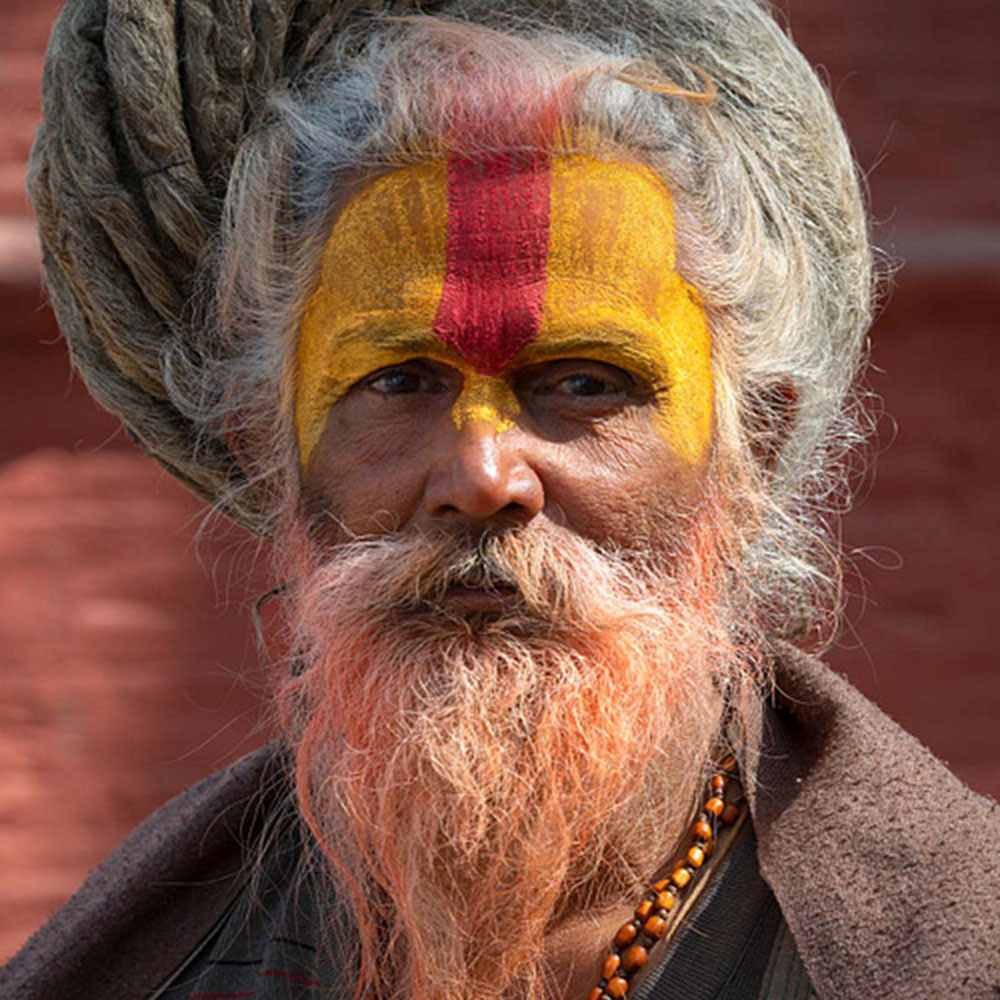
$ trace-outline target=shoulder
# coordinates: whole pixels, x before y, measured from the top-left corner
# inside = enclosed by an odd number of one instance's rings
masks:
[[[89,877],[77,893],[36,933],[4,969],[0,979],[3,989],[26,1000],[63,996],[115,1000],[141,996],[160,983],[212,927],[241,889],[250,852],[267,833],[267,826],[283,813],[289,790],[281,745],[273,742],[202,781],[166,804],[135,830]]]
[[[819,996],[851,1000],[873,997],[938,1000],[946,995],[972,1000],[1000,997],[1000,810],[995,803],[969,790],[932,754],[845,681],[816,660],[786,648],[776,666],[774,710],[764,716],[756,748],[756,779],[751,793],[761,869],[779,901]]]

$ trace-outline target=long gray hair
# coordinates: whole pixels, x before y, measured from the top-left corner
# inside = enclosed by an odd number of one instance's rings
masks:
[[[712,326],[716,385],[717,473],[744,514],[739,568],[753,581],[755,600],[776,633],[791,635],[832,624],[839,605],[839,558],[824,528],[825,515],[845,503],[848,450],[862,438],[855,382],[871,311],[872,268],[860,185],[842,128],[820,81],[762,4],[751,0],[445,0],[422,5],[434,15],[367,16],[359,3],[308,6],[316,30],[269,62],[242,118],[193,100],[186,120],[213,126],[216,153],[194,146],[194,160],[220,196],[187,197],[185,214],[160,191],[150,210],[171,223],[170,239],[196,248],[189,260],[163,264],[164,281],[151,280],[142,255],[170,255],[159,236],[140,253],[116,247],[134,282],[104,269],[84,288],[82,263],[64,250],[73,215],[60,209],[51,121],[36,153],[35,194],[47,246],[54,299],[79,365],[96,395],[121,414],[161,461],[243,523],[268,535],[297,478],[290,358],[303,308],[316,283],[321,248],[337,207],[360,178],[404,163],[449,153],[459,92],[462,114],[479,125],[460,130],[463,154],[539,144],[536,122],[557,102],[563,121],[561,151],[644,161],[664,179],[676,200],[679,270],[701,295]],[[155,336],[127,323],[138,297],[161,325]],[[235,58],[241,38],[201,33]],[[175,168],[168,163],[141,183],[170,185]],[[118,146],[142,145],[123,116]],[[186,267],[180,303],[166,277]],[[103,331],[99,353],[88,335],[99,323]]]
[[[864,209],[849,149],[828,97],[798,52],[758,6],[737,0],[633,4],[563,4],[541,25],[522,7],[463,0],[447,10],[469,21],[419,17],[376,22],[341,36],[333,70],[319,71],[273,100],[267,126],[242,146],[233,174],[220,246],[214,328],[230,331],[244,348],[236,361],[227,355],[215,397],[253,438],[258,474],[269,480],[289,473],[291,376],[288,362],[305,300],[315,285],[320,249],[335,210],[359,177],[454,151],[469,154],[555,143],[559,151],[638,159],[664,178],[676,201],[679,269],[703,297],[713,333],[716,382],[717,476],[744,512],[740,570],[753,581],[760,607],[775,630],[787,636],[832,623],[837,602],[838,560],[823,531],[822,516],[845,498],[844,460],[848,447],[858,439],[858,409],[851,393],[870,316],[871,271]],[[258,430],[279,427],[280,447],[267,451]],[[554,106],[561,118],[557,140],[542,135]],[[570,30],[552,30],[552,19]]]

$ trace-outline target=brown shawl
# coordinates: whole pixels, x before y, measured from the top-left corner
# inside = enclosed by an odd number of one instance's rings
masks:
[[[777,666],[775,710],[763,714],[749,765],[757,773],[751,799],[762,874],[774,891],[820,1000],[998,1000],[1000,989],[1000,808],[964,787],[938,760],[845,682],[816,661],[788,649]],[[273,743],[183,793],[136,830],[10,962],[0,978],[0,995],[25,1000],[137,1000],[155,990],[214,926],[242,886],[248,856],[289,796],[281,749]]]

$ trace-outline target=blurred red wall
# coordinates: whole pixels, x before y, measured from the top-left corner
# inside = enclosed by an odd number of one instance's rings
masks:
[[[0,409],[0,960],[14,950],[132,825],[182,787],[250,748],[264,736],[247,603],[268,585],[254,562],[254,544],[234,530],[194,542],[201,506],[137,451],[73,378],[38,284],[37,249],[23,192],[24,163],[39,111],[40,56],[58,3],[48,0],[0,0],[0,364],[5,384]],[[787,0],[791,29],[809,59],[820,65],[846,121],[870,186],[877,244],[905,262],[873,332],[871,386],[883,401],[875,473],[843,531],[865,583],[854,580],[850,622],[830,660],[983,793],[1000,794],[1000,681],[992,626],[995,555],[1000,538],[995,369],[1000,353],[994,318],[1000,305],[1000,209],[993,172],[1000,159],[1000,91],[992,81],[1000,8],[991,0],[954,0],[948,5],[910,0]]]

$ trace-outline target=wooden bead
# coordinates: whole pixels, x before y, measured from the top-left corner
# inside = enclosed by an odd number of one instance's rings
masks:
[[[638,933],[638,928],[636,924],[632,922],[627,922],[620,927],[613,940],[615,947],[620,949],[632,944]]]
[[[605,957],[602,968],[602,979],[609,979],[617,972],[621,965],[621,957],[615,952],[611,952]]]
[[[712,839],[713,833],[711,824],[704,820],[699,820],[692,826],[692,835],[696,838],[705,841]]]
[[[701,867],[705,859],[705,853],[703,848],[699,846],[693,846],[687,851],[686,858],[687,863],[696,868]]]
[[[666,891],[657,894],[656,901],[656,907],[669,912],[675,906],[677,899],[676,894]]]
[[[644,966],[648,960],[650,943],[637,941],[640,931],[655,942],[665,936],[670,926],[670,913],[676,906],[680,891],[690,884],[697,870],[711,857],[716,845],[716,819],[726,826],[735,823],[742,813],[742,807],[725,801],[725,794],[731,779],[738,777],[735,758],[728,754],[710,781],[711,793],[691,827],[692,844],[687,848],[684,859],[667,878],[658,879],[652,886],[653,895],[641,900],[634,911],[634,919],[627,922],[618,929],[613,940],[614,951],[609,952],[603,960],[601,983],[590,991],[587,1000],[625,1000],[629,987],[628,975]]]
[[[682,889],[688,885],[692,877],[692,872],[687,868],[682,866],[675,870],[670,878],[676,886]]]
[[[721,822],[726,825],[730,825],[736,821],[740,814],[740,807],[733,803],[726,805],[720,817]]]
[[[605,988],[605,992],[615,1000],[621,1000],[627,993],[629,984],[627,980],[619,975],[609,980]]]
[[[634,945],[627,950],[623,957],[623,961],[624,967],[627,972],[633,972],[642,967],[648,959],[648,951],[642,945]]]
[[[720,816],[725,807],[725,803],[723,799],[717,796],[714,796],[707,800],[704,806],[704,811],[716,817]]]

